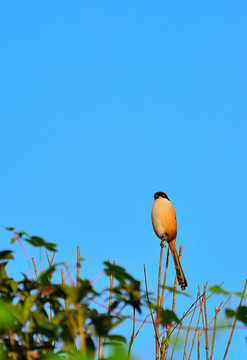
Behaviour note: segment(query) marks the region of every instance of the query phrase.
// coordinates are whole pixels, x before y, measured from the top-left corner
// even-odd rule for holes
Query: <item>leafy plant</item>
[[[71,360],[116,359],[133,359],[132,348],[134,342],[149,317],[153,326],[155,343],[155,359],[159,360],[172,359],[182,327],[186,332],[184,339],[183,359],[190,359],[194,350],[194,345],[197,340],[197,354],[200,359],[201,335],[205,337],[205,347],[206,359],[213,359],[218,317],[219,313],[225,308],[232,294],[228,291],[222,288],[222,284],[209,288],[210,295],[207,291],[207,283],[201,293],[199,288],[198,293],[190,308],[185,311],[182,317],[175,315],[176,296],[190,296],[176,289],[178,280],[175,278],[173,287],[166,285],[169,256],[168,249],[165,266],[163,283],[161,280],[162,268],[163,246],[161,248],[157,295],[154,299],[148,290],[146,269],[144,264],[145,292],[141,288],[141,283],[132,276],[122,267],[114,263],[104,262],[104,273],[110,284],[107,288],[97,291],[90,280],[80,277],[81,261],[85,261],[80,256],[80,248],[77,246],[76,281],[65,282],[65,267],[70,275],[69,267],[64,263],[53,263],[57,244],[47,242],[39,236],[31,236],[24,232],[18,232],[12,227],[6,229],[12,233],[11,243],[18,242],[22,248],[30,267],[29,258],[24,246],[24,242],[28,242],[31,246],[45,248],[49,267],[38,275],[34,258],[32,258],[34,271],[36,278],[31,270],[31,278],[23,273],[21,280],[16,280],[10,277],[7,272],[7,266],[9,262],[14,260],[13,250],[0,250],[0,360],[28,360],[37,359],[52,360],[67,359]],[[224,311],[227,318],[232,320],[230,327],[231,331],[223,359],[226,358],[237,321],[247,326],[247,307],[242,304],[247,286],[247,280],[243,292],[232,293],[241,300],[236,310],[228,308]],[[123,309],[130,309],[132,316],[132,331],[128,345],[126,340],[122,335],[117,333],[118,326],[126,320],[127,316],[123,315]],[[228,298],[215,309],[215,313],[212,319],[208,319],[207,310],[207,303],[211,296],[217,294]],[[144,309],[148,313],[140,327],[136,331],[136,312],[142,314]],[[164,302],[165,291],[172,293],[172,302],[170,306]],[[61,281],[57,283],[52,282],[53,273],[61,271]],[[95,305],[108,298],[108,306],[103,309]],[[55,251],[51,260],[48,251]],[[190,317],[189,323],[184,327],[184,321]],[[212,336],[209,340],[208,329],[212,330]],[[182,256],[182,247],[178,256]],[[195,326],[191,327],[194,320]],[[189,345],[189,334],[191,338]]]

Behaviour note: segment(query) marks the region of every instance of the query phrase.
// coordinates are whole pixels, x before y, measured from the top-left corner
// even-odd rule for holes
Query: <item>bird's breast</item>
[[[159,238],[162,238],[162,235],[166,235],[166,241],[170,241],[176,238],[177,232],[176,214],[173,206],[169,200],[165,199],[160,199],[160,198],[156,200],[155,200],[153,205],[152,212],[152,223],[154,231]]]

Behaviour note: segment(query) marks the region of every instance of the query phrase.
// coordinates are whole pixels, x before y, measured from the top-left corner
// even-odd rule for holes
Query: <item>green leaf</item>
[[[4,250],[6,251],[0,251],[0,260],[7,259],[14,259],[14,256],[12,254],[13,251],[9,250]]]
[[[10,286],[13,293],[14,292],[15,293],[17,291],[18,287],[18,282],[14,281],[15,280],[10,280],[9,283]]]
[[[38,236],[31,236],[28,240],[28,238],[23,239],[32,245],[36,247],[43,247],[50,251],[54,251],[53,252],[57,251],[56,248],[56,244],[47,242],[42,238]]]
[[[180,321],[177,316],[173,311],[167,309],[165,310],[162,309],[160,314],[159,315],[159,322],[163,325],[170,325],[174,322],[178,324],[180,323]]]
[[[226,309],[225,312],[225,313],[228,318],[235,317],[236,316],[236,312],[234,310],[230,309]]]
[[[235,295],[243,299],[246,299],[246,296],[241,292],[234,292],[234,296]]]
[[[15,230],[15,228],[13,227],[5,227],[5,230],[10,231],[11,231],[11,232]]]
[[[38,294],[33,294],[35,295],[30,295],[25,301],[23,305],[22,314],[22,322],[24,326],[26,322],[31,316],[31,310],[33,306],[33,305],[38,297]]]
[[[246,325],[247,325],[247,306],[240,306],[239,308],[238,306],[237,315],[237,319]]]
[[[18,325],[17,316],[18,318],[18,311],[16,307],[6,302],[0,301],[0,330],[6,330],[15,329]]]
[[[231,309],[227,309],[225,310],[226,316],[229,318],[234,317],[238,318],[236,319],[238,320],[246,325],[247,325],[247,306],[242,306],[238,307],[236,311],[235,311]]]
[[[107,337],[111,342],[111,343],[115,342],[126,343],[126,338],[120,335],[108,335]]]
[[[11,242],[11,244],[15,243],[17,239],[16,237],[13,237],[10,242]]]
[[[106,267],[104,270],[104,271],[108,276],[112,275],[120,282],[124,282],[127,280],[131,281],[136,280],[129,274],[128,274],[124,268],[115,264],[111,264],[110,262],[106,262],[105,260],[104,264]]]
[[[0,263],[0,278],[1,280],[6,279],[8,278],[5,268],[5,266],[9,263],[7,262],[4,262]]]
[[[230,293],[230,292],[225,290],[219,286],[217,284],[216,286],[210,287],[209,290],[210,291],[217,294],[229,295]]]
[[[188,294],[183,291],[178,290],[173,287],[167,286],[161,286],[161,287],[166,289],[171,292],[174,293],[186,296],[187,297],[193,298],[192,297],[192,296]]]
[[[111,351],[110,356],[105,359],[108,360],[124,360],[129,359],[129,357],[125,348],[122,344],[117,344],[115,343],[112,347]],[[137,359],[131,353],[131,355],[130,359],[133,360]]]
[[[94,326],[96,332],[98,336],[107,337],[108,334],[112,327],[112,316],[103,314],[100,314],[95,311],[96,313],[94,317],[91,312],[91,315],[90,313],[91,322]]]
[[[50,283],[50,276],[52,276],[52,275],[56,269],[56,265],[58,264],[54,264],[47,269],[41,272],[39,276],[39,281],[42,285],[46,284],[49,285]]]

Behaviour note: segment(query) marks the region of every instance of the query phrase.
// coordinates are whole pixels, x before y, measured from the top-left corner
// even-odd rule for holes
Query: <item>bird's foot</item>
[[[167,246],[164,244],[164,242],[166,240],[162,240],[160,243],[160,247],[163,248]]]

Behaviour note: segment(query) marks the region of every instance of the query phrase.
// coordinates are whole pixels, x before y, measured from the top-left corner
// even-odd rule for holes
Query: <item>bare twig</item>
[[[150,312],[152,320],[152,321],[154,328],[156,341],[158,342],[158,346],[160,347],[159,341],[158,338],[159,337],[157,332],[156,330],[155,321],[151,307],[149,298],[148,289],[147,280],[145,264],[144,265],[144,272],[145,282],[146,292],[147,300],[149,307]]]
[[[232,296],[231,294],[223,305],[220,304],[219,309],[220,307],[219,312],[222,311],[222,310],[225,306]],[[209,327],[214,320],[214,316],[213,319],[208,323],[207,328],[209,331],[210,329]],[[199,335],[202,335],[203,334],[205,330],[202,330],[201,334]]]
[[[197,349],[198,355],[198,360],[200,360],[200,327],[198,330],[198,345]],[[202,313],[202,317],[203,319],[203,315]]]
[[[128,358],[130,357],[131,349],[132,345],[134,341],[135,327],[135,307],[133,307],[133,325],[131,338],[129,343],[128,352]]]
[[[182,325],[182,323],[180,323],[180,324],[176,338],[174,344],[171,356],[171,360],[173,359],[173,355],[175,350],[175,346],[176,347],[180,332]]]
[[[28,264],[29,269],[32,279],[34,279],[34,273],[33,273],[29,257],[24,245],[21,239],[18,235],[18,234],[14,232],[14,235],[20,246],[23,252]]]
[[[145,318],[142,323],[140,327],[136,333],[134,337],[134,341],[135,340],[140,331],[144,325],[148,317],[152,315],[149,313]]]
[[[196,308],[195,307],[192,313],[192,314],[188,327],[186,335],[185,343],[184,348],[184,353],[183,358],[185,358],[186,354],[186,350],[188,339],[189,334],[191,326],[192,321],[195,313]],[[199,297],[199,294],[198,295]]]
[[[213,358],[214,350],[215,338],[216,332],[217,316],[220,311],[220,305],[217,309],[215,308],[214,324],[214,327],[212,341],[211,349],[210,360],[214,359]]]
[[[49,259],[49,255],[47,249],[46,252],[47,257],[49,265],[50,266],[52,266],[56,252],[54,252],[51,260]]]
[[[159,266],[158,279],[157,298],[157,308],[155,326],[155,332],[156,336],[155,341],[155,352],[156,360],[159,360],[159,347],[160,349],[159,339],[158,334],[159,336],[159,318],[161,309],[160,306],[160,288],[161,280],[162,262],[163,256],[164,240],[162,240],[160,244],[160,255]]]
[[[199,312],[198,319],[194,335],[192,342],[191,348],[188,360],[190,360],[192,355],[194,345],[196,337],[196,335],[199,330],[198,328],[200,320],[201,313],[201,309]]]
[[[180,321],[181,321],[186,317],[191,314],[194,310],[191,310],[199,299],[199,298],[194,301],[194,302],[181,318]],[[206,299],[206,301],[211,297],[213,296],[215,292],[212,292]],[[165,330],[160,334],[158,335],[160,336],[164,335],[168,330],[167,328],[166,330]],[[176,328],[178,325],[179,324],[174,324],[172,331],[173,332]],[[224,281],[223,281],[217,286],[221,287],[223,285]],[[195,310],[196,309],[201,305],[199,304],[195,306]],[[200,298],[204,296],[202,295],[204,294],[200,295]],[[202,302],[203,305],[204,301],[204,299]]]
[[[108,310],[108,314],[109,316],[111,312],[112,298],[112,292],[114,281],[114,275],[110,275],[110,292],[109,297]],[[102,353],[102,357],[101,358],[103,359],[105,354],[106,340],[106,338],[104,338],[103,345]],[[113,262],[114,266],[115,264],[115,259]],[[109,258],[108,261],[109,263]]]
[[[171,324],[168,329],[165,345],[165,347],[164,356],[162,353],[162,359],[166,360],[168,352],[168,350],[170,342],[170,338],[171,334],[172,324]],[[177,281],[177,277],[175,274],[174,286],[175,292],[174,290],[173,294],[172,311],[175,312],[176,297]],[[181,261],[182,252],[183,248],[184,247],[180,246],[179,253],[179,261]]]
[[[85,351],[85,334],[83,330],[83,318],[84,320],[82,309],[82,307],[79,303],[77,307],[78,311],[78,323],[79,327],[80,343],[80,347],[81,353],[84,353]]]
[[[80,271],[80,246],[77,246],[77,280],[76,284],[77,282],[77,287],[79,287],[79,283]]]
[[[38,274],[36,266],[34,257],[31,258],[32,260],[35,272],[36,278],[38,281]]]
[[[54,253],[51,261],[49,258],[49,255],[47,250],[46,249],[46,254],[49,265],[49,267],[51,267],[54,259],[55,253],[54,251]],[[50,322],[52,319],[52,304],[50,301]],[[52,282],[52,276],[50,276],[50,285]]]
[[[61,272],[62,284],[65,284],[64,269],[61,269]],[[64,300],[66,312],[68,309],[68,307],[66,298]]]
[[[223,359],[224,360],[225,360],[229,349],[235,328],[237,320],[237,316],[236,315],[233,323],[232,330],[230,336],[225,352]],[[247,285],[247,278],[246,280],[243,292],[243,296],[242,296],[239,304],[239,308],[241,306],[243,301],[244,295],[246,291]]]
[[[206,300],[206,292],[207,284],[209,283],[206,283],[205,287],[204,285],[204,291],[203,295],[204,301],[204,309],[205,325],[205,343],[206,355],[206,359],[208,360],[209,356],[209,352],[208,337],[208,330],[207,332],[208,324],[207,317]]]
[[[101,351],[102,341],[102,337],[99,337],[98,353],[98,360],[102,359],[101,358]]]
[[[162,294],[160,303],[160,307],[163,308],[164,296],[166,282],[168,269],[169,257],[170,252],[170,248],[168,247],[167,253],[166,264],[165,270],[163,283]]]

